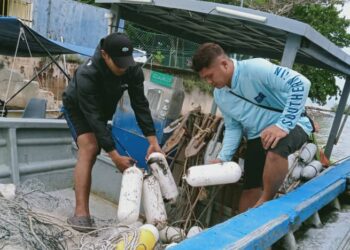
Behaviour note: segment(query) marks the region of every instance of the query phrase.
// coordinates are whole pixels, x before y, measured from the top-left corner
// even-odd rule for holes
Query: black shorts
[[[296,126],[295,128],[291,130],[287,136],[280,140],[275,148],[266,150],[263,148],[260,137],[252,140],[248,140],[247,144],[247,148],[245,156],[244,171],[244,183],[243,188],[248,189],[262,187],[262,180],[265,161],[267,151],[272,151],[287,159],[289,155],[293,153],[297,150],[301,148],[304,143],[308,140],[308,136],[305,132],[300,126]]]
[[[67,107],[62,107],[61,111],[62,111],[66,120],[72,136],[76,143],[77,143],[77,139],[79,135],[86,133],[88,133],[93,132],[88,122],[83,114],[80,110],[71,109],[65,108]]]

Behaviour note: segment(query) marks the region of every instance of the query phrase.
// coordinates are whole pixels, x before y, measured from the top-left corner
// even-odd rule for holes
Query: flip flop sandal
[[[87,233],[92,231],[95,230],[94,224],[94,220],[89,216],[72,216],[67,219],[67,223],[75,230],[80,232]]]

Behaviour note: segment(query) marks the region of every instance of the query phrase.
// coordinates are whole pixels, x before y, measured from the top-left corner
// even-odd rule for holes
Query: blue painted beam
[[[171,248],[175,250],[186,249],[199,249],[203,250],[208,249],[264,249],[270,246],[294,228],[298,226],[309,217],[334,199],[346,189],[347,178],[350,174],[350,159],[323,172],[323,174],[311,180],[295,190],[279,198],[266,203],[259,207],[250,210],[224,222],[206,230],[192,238],[183,241],[179,244]]]
[[[350,92],[350,76],[347,76],[346,81],[343,88],[341,97],[338,106],[337,110],[329,135],[325,150],[325,155],[329,158],[330,158],[333,147],[335,143],[336,137],[338,133],[340,125],[344,112]]]
[[[301,36],[296,35],[291,33],[290,32],[287,36],[286,44],[285,45],[282,58],[281,61],[281,66],[290,67],[288,68],[293,68],[293,65],[299,49],[301,44]]]

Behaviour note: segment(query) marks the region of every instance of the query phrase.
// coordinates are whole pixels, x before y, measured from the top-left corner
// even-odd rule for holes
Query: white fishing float
[[[314,178],[317,174],[321,172],[322,168],[322,163],[316,160],[315,160],[311,162],[303,168],[301,173],[301,177],[307,180]]]
[[[162,229],[159,233],[160,240],[164,243],[177,242],[179,242],[185,238],[185,231],[182,229],[178,227],[166,226],[166,227]]]
[[[242,174],[242,170],[238,164],[234,162],[225,162],[223,163],[209,164],[190,167],[187,171],[185,176],[183,177],[190,186],[197,187],[203,186],[218,185],[238,182],[240,179]]]
[[[187,238],[190,238],[198,234],[202,231],[204,230],[200,227],[198,226],[192,226],[189,230],[187,234]]]
[[[117,216],[119,221],[124,224],[129,225],[136,222],[139,216],[140,207],[142,190],[143,172],[139,168],[134,165],[134,166],[127,168],[123,173],[119,200]]]
[[[288,169],[290,169],[292,167],[296,160],[297,156],[293,153],[294,154],[290,154],[288,157]]]
[[[307,143],[302,149],[300,153],[300,157],[301,161],[307,164],[311,162],[313,160],[317,150],[317,146],[316,145],[312,143]]]
[[[294,168],[291,174],[291,176],[294,180],[298,180],[300,179],[302,170],[304,166],[302,163],[297,163],[297,164]]]
[[[167,216],[165,206],[163,201],[160,187],[157,179],[152,175],[145,177],[143,184],[142,195],[142,201],[145,212],[147,223],[154,225],[159,229],[165,228],[167,221]]]
[[[162,195],[164,199],[170,203],[175,203],[177,198],[179,194],[177,187],[170,169],[165,157],[163,154],[156,152],[150,155],[148,159],[147,163],[150,167],[152,171],[152,173],[157,179],[159,183]]]

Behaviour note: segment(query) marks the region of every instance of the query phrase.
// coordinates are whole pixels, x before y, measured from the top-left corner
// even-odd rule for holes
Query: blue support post
[[[281,66],[286,66],[284,67],[292,68],[299,48],[300,48],[301,41],[301,37],[297,35],[293,34],[289,33],[291,34],[288,34],[281,62]]]
[[[329,158],[330,158],[335,141],[340,126],[341,120],[343,116],[346,105],[350,91],[350,76],[347,76],[339,103],[337,110],[328,139],[325,150],[325,155]]]

